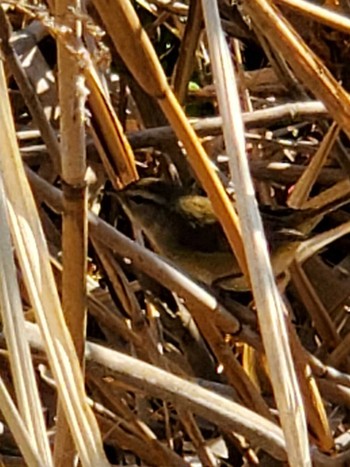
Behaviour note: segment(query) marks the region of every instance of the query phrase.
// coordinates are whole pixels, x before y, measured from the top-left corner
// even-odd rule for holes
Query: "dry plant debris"
[[[348,359],[350,288],[350,142],[349,53],[350,11],[347,1],[319,0],[214,0],[10,0],[0,3],[0,138],[1,142],[0,179],[1,276],[0,465],[59,466],[63,465],[118,466],[350,466],[350,364]]]

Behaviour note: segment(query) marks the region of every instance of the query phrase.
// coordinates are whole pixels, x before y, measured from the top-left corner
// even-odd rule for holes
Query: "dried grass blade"
[[[350,221],[338,226],[332,229],[315,236],[309,240],[302,242],[298,248],[296,256],[296,260],[300,263],[302,263],[326,246],[344,236],[350,233]]]
[[[335,203],[339,200],[340,203],[343,198],[345,203],[346,198],[350,196],[350,182],[347,178],[338,182],[331,187],[323,191],[319,194],[311,198],[303,204],[303,209],[320,209],[324,206],[328,204]]]
[[[44,464],[49,467],[53,465],[51,453],[48,441],[41,402],[37,385],[29,346],[27,340],[23,337],[25,333],[25,323],[13,256],[9,229],[7,223],[6,200],[2,178],[0,174],[0,261],[2,272],[0,276],[0,304],[6,340],[8,349],[16,395],[19,410],[32,441]]]
[[[308,361],[308,357],[290,320],[288,320],[288,324],[290,343],[294,359],[296,363],[296,369],[302,391],[304,403],[310,429],[318,444],[322,451],[330,454],[334,449],[334,442],[331,429],[321,396],[313,374],[311,373],[311,369]]]
[[[28,466],[39,467],[44,467],[47,465],[42,462],[41,458],[34,445],[31,441],[31,437],[24,425],[15,405],[12,400],[2,379],[0,377],[0,404],[1,410],[12,433],[19,447]]]
[[[333,145],[337,138],[339,133],[339,128],[337,124],[333,123],[322,142],[316,153],[295,186],[287,202],[290,207],[297,209],[303,208],[303,206],[309,195],[313,186],[317,179],[321,170],[324,165]]]
[[[14,77],[29,110],[37,126],[40,130],[41,137],[45,143],[56,172],[60,173],[61,168],[60,151],[58,142],[54,131],[47,119],[39,98],[35,92],[19,59],[9,40],[10,38],[9,25],[6,14],[4,13],[3,6],[0,9],[0,26],[1,48],[9,68]]]

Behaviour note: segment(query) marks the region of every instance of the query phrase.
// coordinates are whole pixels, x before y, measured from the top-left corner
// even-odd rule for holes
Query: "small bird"
[[[242,275],[236,259],[232,253],[221,227],[215,216],[209,199],[204,196],[192,194],[186,194],[180,187],[158,179],[148,178],[143,179],[120,192],[118,196],[127,215],[141,227],[154,251],[167,258],[194,278],[208,285],[215,283],[227,277],[236,277]]]
[[[118,193],[118,197],[127,215],[141,227],[154,251],[167,258],[189,275],[207,285],[216,285],[224,289],[235,290],[242,290],[247,288],[237,261],[227,241],[221,226],[216,217],[209,199],[205,196],[186,192],[181,187],[160,179],[146,178],[130,185],[125,189]],[[297,245],[309,237],[296,228],[307,219],[317,219],[326,208],[320,210],[306,211],[295,211],[288,209],[262,212],[266,236],[272,252],[282,244],[296,245],[289,250],[292,255]],[[279,265],[278,269],[283,269],[284,265]],[[277,274],[283,271],[279,270]]]

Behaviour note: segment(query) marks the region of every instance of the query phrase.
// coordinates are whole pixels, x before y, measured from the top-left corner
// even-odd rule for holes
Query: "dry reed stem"
[[[240,218],[251,284],[258,315],[260,330],[266,354],[270,377],[286,441],[288,458],[290,465],[311,466],[310,453],[305,415],[300,391],[289,344],[282,301],[275,283],[271,265],[267,252],[267,246],[264,231],[255,196],[246,154],[244,133],[235,73],[221,26],[217,4],[210,1],[202,0],[202,4],[205,21],[213,72],[215,79],[220,110],[223,120],[223,131],[229,160],[231,176],[236,190],[237,206]]]
[[[86,359],[111,370],[126,383],[130,385],[137,391],[144,391],[152,395],[176,404],[206,418],[213,423],[218,425],[223,429],[238,432],[245,436],[254,445],[261,447],[279,460],[285,460],[286,456],[284,439],[281,428],[250,410],[225,398],[154,366],[113,350],[91,343],[87,341],[86,352]],[[43,348],[40,336],[36,325],[27,322],[26,327],[28,339],[33,347],[39,349]]]
[[[58,41],[57,45],[58,63],[58,89],[60,110],[61,160],[64,201],[65,208],[63,213],[62,234],[62,254],[63,258],[62,287],[62,304],[65,320],[73,341],[81,366],[84,372],[84,353],[86,326],[86,285],[87,263],[87,193],[85,180],[86,164],[85,133],[85,105],[86,97],[84,77],[76,57],[69,52],[63,42]],[[74,465],[74,460],[76,456],[76,447],[60,400],[57,409],[57,419],[54,454],[55,466],[60,467],[67,465]],[[55,0],[55,13],[66,25],[72,29],[72,33],[78,40],[81,36],[81,22],[65,16],[67,9],[72,8],[79,11],[80,2],[75,0]]]

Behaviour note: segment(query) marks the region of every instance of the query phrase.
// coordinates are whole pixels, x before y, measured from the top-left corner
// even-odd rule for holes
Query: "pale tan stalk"
[[[296,260],[300,263],[304,262],[315,254],[323,248],[342,237],[350,233],[350,220],[332,229],[326,231],[320,234],[316,235],[309,240],[302,242],[299,247],[297,251]]]
[[[275,283],[263,227],[255,196],[245,149],[245,143],[243,121],[240,109],[240,103],[233,64],[221,25],[217,3],[210,0],[202,0],[202,8],[205,21],[212,67],[215,80],[220,110],[223,121],[223,130],[232,178],[236,191],[237,206],[240,218],[250,278],[258,315],[260,329],[268,363],[269,371],[281,422],[286,440],[288,458],[291,466],[311,466],[311,462],[306,421],[301,394],[291,353],[281,298]]]

